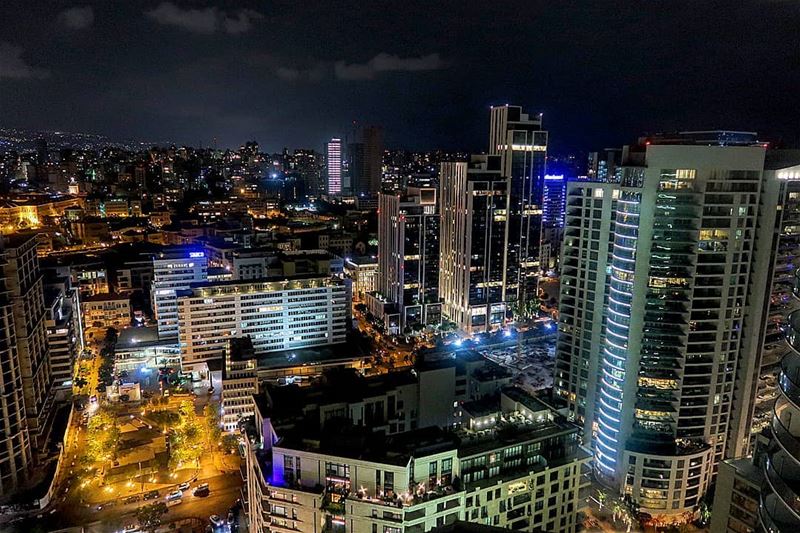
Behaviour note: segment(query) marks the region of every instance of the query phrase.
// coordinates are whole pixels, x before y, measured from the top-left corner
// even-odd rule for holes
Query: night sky
[[[488,137],[488,105],[514,102],[533,112],[543,112],[555,151],[592,149],[621,144],[646,131],[707,128],[748,129],[795,147],[800,139],[800,0],[679,1],[675,0],[460,2],[250,1],[242,0],[210,4],[186,0],[68,2],[2,0],[0,14],[0,127],[93,132],[119,139],[165,140],[194,145],[236,146],[248,139],[257,139],[266,150],[280,150],[283,146],[321,148],[328,137],[347,134],[353,121],[384,125],[389,147],[484,150]]]

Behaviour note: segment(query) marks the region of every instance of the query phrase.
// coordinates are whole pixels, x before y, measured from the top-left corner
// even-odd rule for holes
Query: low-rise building
[[[504,386],[500,380],[494,393],[471,401],[481,401],[492,414],[479,428],[464,419],[463,405],[453,397],[471,398],[458,392],[465,366],[480,368],[488,363],[475,356],[464,366],[453,360],[421,365],[416,370],[365,378],[346,373],[327,375],[312,387],[269,387],[264,395],[256,398],[255,430],[245,439],[246,457],[244,500],[249,530],[257,533],[271,530],[318,531],[363,533],[399,531],[421,533],[461,520],[523,531],[574,532],[589,454],[580,447],[579,428],[519,388]],[[445,420],[433,424],[432,413],[444,414]],[[439,385],[431,390],[431,379]]]
[[[362,302],[366,299],[366,294],[375,291],[377,286],[376,281],[378,266],[378,262],[376,257],[369,256],[347,257],[344,263],[344,270],[347,276],[352,279],[353,287],[353,298],[354,302]]]
[[[89,296],[83,299],[82,306],[84,321],[87,327],[99,327],[106,328],[111,327],[119,329],[129,326],[131,321],[131,310],[129,297],[112,293]]]

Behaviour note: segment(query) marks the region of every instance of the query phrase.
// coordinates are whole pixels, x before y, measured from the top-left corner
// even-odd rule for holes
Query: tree
[[[194,463],[198,461],[202,454],[203,448],[203,437],[204,429],[199,422],[194,410],[194,403],[190,400],[183,400],[178,408],[178,414],[179,420],[170,436],[170,462],[172,468],[179,468],[182,464]]]
[[[598,502],[599,510],[602,510],[603,506],[604,503],[607,498],[607,497],[606,493],[599,489],[597,489],[596,493]]]
[[[163,502],[159,502],[141,507],[136,510],[136,517],[141,527],[147,531],[154,532],[161,523],[163,515],[167,513],[167,505]]]
[[[221,418],[218,404],[214,403],[210,403],[205,406],[203,411],[206,423],[207,429],[208,440],[210,447],[213,447],[216,443],[220,441],[222,431],[221,430]]]
[[[93,415],[89,421],[87,431],[87,438],[85,451],[89,460],[93,462],[103,462],[116,459],[120,437],[120,430],[115,416],[108,408],[102,407]]]

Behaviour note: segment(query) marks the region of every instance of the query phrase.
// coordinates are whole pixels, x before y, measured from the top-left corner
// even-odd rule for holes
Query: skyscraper
[[[567,205],[555,387],[557,393],[568,401],[571,417],[583,424],[594,450],[597,477],[638,503],[642,511],[653,515],[678,515],[695,512],[722,458],[749,440],[749,418],[765,328],[769,283],[776,240],[776,217],[780,189],[774,170],[765,167],[765,148],[752,133],[703,132],[649,138],[623,151],[619,183],[577,182],[568,184]]]
[[[341,194],[342,190],[342,141],[338,138],[332,138],[327,144],[327,148],[326,152],[327,158],[328,194],[333,195]]]
[[[488,331],[501,327],[505,319],[506,307],[503,292],[506,269],[506,246],[508,202],[508,179],[501,174],[501,156],[472,156],[470,162],[446,162],[441,164],[440,179],[441,232],[440,249],[440,296],[443,302],[443,313],[467,333]]]
[[[566,186],[565,175],[546,175],[544,179],[542,215],[542,230],[540,260],[540,268],[545,271],[557,268],[560,258],[559,258],[564,222],[564,214]]]
[[[538,279],[541,269],[540,260],[541,231],[543,203],[542,199],[548,138],[548,132],[543,130],[541,115],[534,117],[522,112],[522,107],[506,105],[491,108],[489,154],[500,155],[502,176],[509,178],[506,250],[506,260],[503,301],[512,302],[520,314],[529,314],[531,307],[528,302],[536,302]]]
[[[380,194],[378,216],[378,291],[388,307],[393,309],[389,312],[398,314],[396,334],[416,324],[432,325],[441,322],[441,304],[439,298],[439,241],[440,221],[436,189],[424,189],[410,188],[403,194]]]
[[[53,391],[53,381],[45,320],[45,312],[42,276],[36,251],[37,241],[35,234],[13,234],[5,237],[5,263],[3,267],[6,284],[12,302],[16,343],[16,355],[18,359],[23,394],[25,399],[26,422],[32,448],[44,451],[55,411],[52,407],[54,398]]]
[[[364,158],[364,168],[363,191],[357,191],[366,193],[377,194],[381,189],[383,170],[384,136],[383,129],[377,126],[366,126],[363,128]]]
[[[7,260],[4,252],[0,256],[0,369],[0,386],[4,392],[0,397],[0,423],[4,429],[0,433],[0,495],[6,496],[22,485],[32,466],[32,454],[27,425],[22,371],[17,349],[13,296],[6,275]]]

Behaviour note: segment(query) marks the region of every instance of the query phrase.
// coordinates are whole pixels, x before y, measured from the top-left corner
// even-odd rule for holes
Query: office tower
[[[558,268],[561,243],[563,233],[566,185],[565,175],[546,175],[544,179],[542,210],[542,231],[540,259],[540,266],[543,271],[553,270]]]
[[[511,375],[471,352],[459,352],[458,358],[420,363],[412,370],[365,378],[353,371],[330,372],[306,388],[269,386],[267,394],[255,397],[255,426],[249,429],[243,442],[245,459],[244,512],[250,531],[266,531],[268,526],[313,532],[312,524],[324,524],[325,531],[356,533],[403,531],[421,533],[458,519],[520,531],[574,532],[588,454],[579,447],[579,430],[538,400],[518,388],[509,386]]]
[[[381,187],[383,171],[384,139],[383,129],[376,126],[365,126],[362,131],[364,148],[364,171],[362,188],[364,193],[376,194],[381,191]]]
[[[360,142],[347,143],[346,162],[346,171],[347,185],[342,187],[351,194],[356,195],[363,194],[368,191],[367,181],[365,177],[365,148],[364,143]]]
[[[23,394],[25,399],[26,421],[31,444],[35,449],[44,451],[52,424],[52,417],[55,413],[53,407],[53,380],[45,321],[45,311],[42,276],[36,251],[37,242],[35,234],[13,234],[5,237],[5,264],[3,268],[7,288],[10,294],[13,309],[16,346],[16,355],[19,361]]]
[[[208,263],[205,253],[201,249],[186,247],[169,247],[153,257],[153,279],[151,285],[151,301],[157,322],[159,339],[174,339],[177,343],[179,330],[176,291],[189,288],[192,283],[206,281],[208,274]]]
[[[342,141],[338,138],[333,138],[327,145],[326,156],[327,154],[327,177],[328,175],[327,190],[328,194],[333,195],[341,194],[342,190]]]
[[[0,433],[0,496],[7,496],[18,489],[23,485],[32,466],[32,453],[26,420],[25,396],[21,360],[18,353],[14,312],[14,297],[6,276],[7,259],[4,251],[0,256],[0,331],[0,384],[4,393],[0,395],[0,423],[4,429]]]
[[[501,175],[509,178],[505,275],[502,299],[513,304],[517,315],[530,316],[536,307],[538,278],[541,270],[540,257],[543,187],[548,138],[548,132],[543,130],[541,115],[532,117],[522,112],[522,107],[505,105],[491,108],[489,154],[499,155],[501,162]]]
[[[384,319],[386,324],[398,324],[393,333],[397,334],[416,325],[433,325],[441,322],[441,304],[439,298],[439,237],[440,225],[436,190],[409,188],[405,194],[380,194],[378,214],[378,261],[377,290],[382,301],[386,303],[383,315],[397,315],[397,319]]]
[[[556,392],[567,400],[572,418],[582,424],[594,447],[596,477],[637,502],[645,514],[678,516],[695,511],[724,455],[736,455],[748,445],[754,392],[767,318],[768,291],[777,239],[776,220],[781,189],[774,168],[765,165],[765,146],[756,142],[755,134],[730,136],[725,132],[651,137],[623,151],[618,183],[580,181],[568,184],[565,238],[555,384]]]
[[[348,316],[351,304],[348,281],[326,275],[309,274],[260,280],[197,283],[177,292],[177,313],[180,326],[180,343],[183,367],[197,369],[211,361],[222,362],[228,341],[233,337],[250,336],[256,354],[340,343],[345,342]]]
[[[506,269],[506,246],[509,180],[501,174],[501,157],[491,156],[472,156],[470,162],[446,162],[441,164],[440,179],[441,236],[440,241],[440,296],[443,302],[443,313],[466,332],[489,331],[502,326],[505,320],[506,308],[503,292]]]

